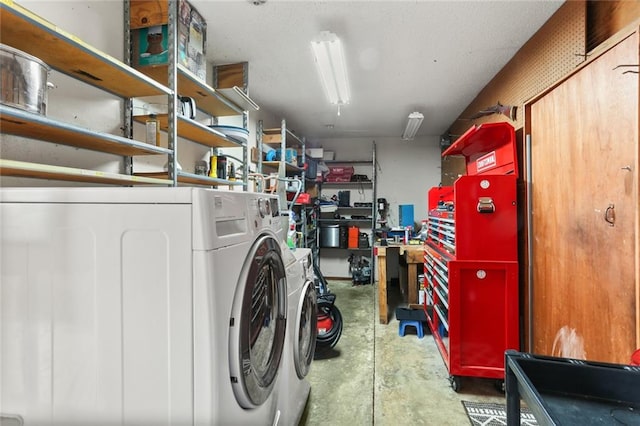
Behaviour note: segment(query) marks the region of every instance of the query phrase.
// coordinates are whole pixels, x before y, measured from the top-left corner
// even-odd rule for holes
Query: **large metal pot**
[[[320,227],[320,247],[335,248],[341,247],[340,242],[340,225],[326,225]]]
[[[49,66],[37,58],[12,47],[0,43],[0,103],[42,115],[46,115],[46,108],[48,96],[48,75],[50,70]]]

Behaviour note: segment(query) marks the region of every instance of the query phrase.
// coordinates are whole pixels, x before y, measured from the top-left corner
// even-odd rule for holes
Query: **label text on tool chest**
[[[493,151],[484,155],[476,160],[476,166],[478,172],[489,169],[496,166],[496,156],[495,151]]]

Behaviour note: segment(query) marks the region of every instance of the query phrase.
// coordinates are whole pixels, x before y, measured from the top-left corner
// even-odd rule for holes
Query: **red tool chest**
[[[494,378],[501,389],[504,383],[504,352],[508,349],[519,350],[519,318],[516,190],[517,168],[514,128],[508,123],[489,123],[473,126],[441,155],[464,155],[466,162],[466,174],[455,181],[453,187],[435,187],[428,193],[429,233],[424,245],[425,309],[428,324],[449,372],[451,385],[455,391],[461,390],[461,377]]]

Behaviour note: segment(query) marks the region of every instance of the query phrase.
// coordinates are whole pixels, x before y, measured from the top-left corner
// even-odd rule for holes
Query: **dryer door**
[[[245,261],[234,297],[233,316],[230,321],[229,348],[230,369],[232,385],[238,403],[245,408],[253,408],[260,405],[267,400],[274,386],[279,368],[285,340],[287,301],[286,271],[283,263],[279,244],[276,239],[268,235],[263,235],[253,244]]]
[[[294,361],[296,372],[299,378],[302,379],[308,374],[315,350],[317,334],[317,300],[315,286],[311,281],[306,281],[301,294],[297,311],[298,315],[295,319],[294,337],[296,344],[294,352]]]

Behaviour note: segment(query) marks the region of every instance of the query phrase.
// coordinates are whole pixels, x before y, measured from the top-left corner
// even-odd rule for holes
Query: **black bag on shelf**
[[[348,191],[338,191],[338,206],[341,207],[350,207],[350,191],[346,190]]]
[[[370,246],[369,235],[366,233],[361,233],[360,232],[359,237],[358,247],[362,249],[363,248],[370,248]]]

